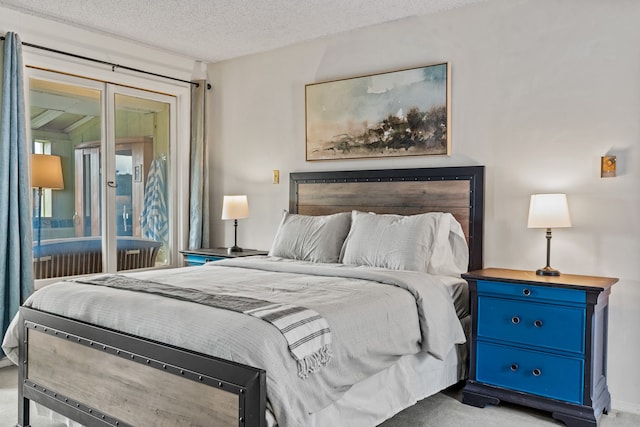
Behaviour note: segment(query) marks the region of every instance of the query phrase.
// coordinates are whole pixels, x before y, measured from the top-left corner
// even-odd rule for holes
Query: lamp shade
[[[225,195],[223,199],[223,205],[221,219],[223,220],[240,219],[244,219],[249,217],[249,210],[247,196],[245,195],[233,195],[227,196]]]
[[[60,190],[64,188],[64,184],[60,157],[55,155],[35,154],[31,154],[31,186],[38,188],[46,188]]]
[[[554,228],[571,227],[571,222],[566,195],[564,194],[537,194],[531,195],[528,222],[528,228]]]

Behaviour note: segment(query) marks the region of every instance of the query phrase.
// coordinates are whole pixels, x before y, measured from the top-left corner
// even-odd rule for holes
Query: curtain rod
[[[70,56],[75,58],[98,63],[105,65],[111,66],[113,73],[118,68],[126,70],[154,76],[172,80],[190,84],[199,87],[199,83],[185,80],[173,77],[151,72],[117,64],[110,62],[75,54],[46,47],[25,42],[22,42],[22,45],[63,55]],[[207,89],[211,89],[211,85],[207,82]],[[5,36],[0,36],[0,40],[5,40]]]

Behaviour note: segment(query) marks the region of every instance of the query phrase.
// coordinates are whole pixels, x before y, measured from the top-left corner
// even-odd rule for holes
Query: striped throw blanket
[[[285,304],[275,303],[258,299],[207,292],[199,289],[180,287],[162,283],[138,279],[121,275],[103,275],[86,278],[69,279],[68,281],[86,284],[96,285],[132,291],[148,293],[243,313],[259,318],[270,323],[280,330],[287,342],[290,354],[296,360],[298,367],[298,376],[305,378],[327,364],[333,357],[330,349],[331,339],[331,333],[328,322],[315,311],[302,307]]]

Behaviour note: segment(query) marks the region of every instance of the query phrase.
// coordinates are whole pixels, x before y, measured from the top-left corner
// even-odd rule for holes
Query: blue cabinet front
[[[478,294],[492,294],[507,297],[513,297],[525,300],[536,300],[552,302],[562,302],[582,304],[586,304],[586,292],[574,289],[549,287],[524,284],[487,281],[477,281],[477,290]]]
[[[221,257],[192,254],[185,254],[184,258],[188,266],[197,266],[205,264],[206,262],[219,260],[222,259]]]
[[[477,343],[476,354],[476,379],[480,382],[497,386],[550,398],[579,404],[583,404],[583,391],[584,363],[582,359],[567,357],[513,347],[509,347],[481,341]]]
[[[582,354],[584,353],[584,333],[586,314],[586,308],[563,306],[497,298],[486,296],[478,296],[478,313],[477,334],[479,338],[485,337],[492,339],[548,348]]]

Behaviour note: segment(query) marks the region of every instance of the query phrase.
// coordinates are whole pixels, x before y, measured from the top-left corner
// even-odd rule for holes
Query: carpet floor
[[[559,426],[563,424],[552,419],[549,413],[504,403],[498,406],[488,406],[483,409],[472,407],[461,403],[461,387],[449,389],[421,401],[381,424],[380,427],[495,427],[499,426],[522,427]],[[0,427],[10,427],[15,426],[17,419],[17,368],[13,367],[0,368]],[[611,411],[608,415],[601,416],[599,427],[635,427],[640,426],[640,415],[615,411]],[[42,418],[32,416],[31,427],[61,427],[60,423],[55,423]]]

